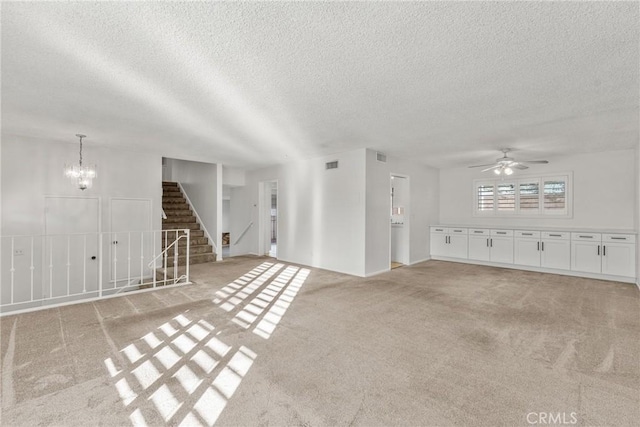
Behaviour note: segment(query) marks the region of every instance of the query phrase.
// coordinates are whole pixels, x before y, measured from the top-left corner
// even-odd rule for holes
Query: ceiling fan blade
[[[526,161],[518,161],[521,163],[538,164],[547,164],[550,163],[546,160],[532,160],[528,161],[524,160]]]
[[[528,166],[526,166],[518,163],[510,167],[515,168],[521,170],[528,169]]]
[[[498,164],[497,164],[485,169],[480,172],[485,172],[491,170],[502,167],[502,165]]]
[[[467,167],[471,168],[486,167],[490,166],[494,166],[495,164],[496,163],[493,163],[489,164],[478,165],[470,166]]]

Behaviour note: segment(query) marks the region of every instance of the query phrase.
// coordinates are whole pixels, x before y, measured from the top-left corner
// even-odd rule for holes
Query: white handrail
[[[211,236],[195,208],[189,198],[184,188],[180,182],[177,182],[177,186],[178,185],[185,199],[191,208],[195,215],[198,222],[202,228],[205,234],[208,238],[215,252],[218,253],[218,249],[216,244],[214,240]]]
[[[170,230],[176,232],[181,231],[185,232],[185,234],[181,234],[168,246],[159,254],[150,261],[147,266],[150,268],[154,268],[156,260],[161,257],[165,255],[169,249],[178,243],[178,241],[184,237],[189,240],[188,236],[189,236],[190,229],[180,229],[176,230]],[[187,248],[187,261],[190,252],[189,248]],[[176,255],[177,253],[177,247],[176,249]]]
[[[162,212],[162,219],[167,219],[167,216],[163,208],[161,208]]]
[[[251,221],[240,235],[236,240],[234,243],[234,245],[238,245],[237,244],[251,227],[253,226],[253,221]]]

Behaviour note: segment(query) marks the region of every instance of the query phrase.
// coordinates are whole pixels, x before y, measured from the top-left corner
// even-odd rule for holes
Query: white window
[[[565,217],[570,217],[572,212],[570,199],[571,173],[561,175],[545,176],[523,176],[507,181],[501,178],[489,180],[474,180],[474,215],[539,217],[549,215]]]

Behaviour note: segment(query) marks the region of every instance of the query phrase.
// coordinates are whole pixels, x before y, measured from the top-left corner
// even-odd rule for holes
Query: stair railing
[[[190,229],[175,230],[148,230],[36,235],[0,235],[0,316],[76,303],[120,296],[154,289],[158,286],[189,285],[191,240]],[[160,271],[161,264],[164,268],[164,283]],[[173,275],[167,278],[171,273],[169,265],[173,262]],[[163,236],[166,247],[160,247]],[[186,252],[180,248],[186,241]]]
[[[186,279],[186,282],[189,282],[190,264],[190,229],[177,229],[175,230],[164,230],[164,241],[168,242],[168,236],[170,231],[175,233],[176,238],[172,243],[166,246],[164,250],[152,259],[148,264],[148,268],[155,268],[155,264],[158,259],[162,257],[163,261],[164,283],[167,284],[168,258],[169,258],[168,251],[175,246],[174,252],[173,269],[174,267],[173,284],[178,283],[181,279]],[[178,260],[179,252],[178,243],[182,238],[186,238],[186,259],[185,274],[178,277]],[[154,288],[156,285],[156,280],[154,274]],[[185,234],[177,234],[180,232]]]
[[[219,253],[215,240],[214,240],[204,224],[197,211],[190,200],[184,188],[180,182],[177,182],[177,184],[181,190],[182,194],[194,213],[198,222],[202,228],[205,234],[209,240],[216,254],[220,254]]]
[[[253,221],[251,221],[239,236],[234,243],[234,245],[237,245],[238,243],[252,226],[253,226]]]

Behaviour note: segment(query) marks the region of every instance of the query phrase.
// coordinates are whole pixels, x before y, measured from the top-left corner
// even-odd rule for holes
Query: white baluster
[[[85,233],[84,237],[83,252],[83,293],[86,293],[86,272],[87,252],[87,236]]]
[[[175,232],[174,259],[174,276],[173,280],[174,284],[175,284],[178,277],[178,253],[179,255],[178,246],[178,230],[176,230]]]
[[[128,243],[127,264],[128,271],[127,276],[127,281],[125,286],[129,286],[131,282],[131,232],[128,232]]]
[[[53,238],[49,236],[49,251],[50,255],[49,266],[49,298],[53,298]]]
[[[189,283],[190,265],[190,229],[187,229],[186,248],[186,283]]]
[[[114,274],[113,278],[114,282],[114,287],[117,288],[117,235],[115,232],[113,235],[112,245],[111,245],[113,249],[113,264],[114,270],[113,274]]]
[[[67,253],[66,274],[66,279],[67,295],[71,294],[70,293],[70,265],[71,267],[70,258],[70,236],[67,236]]]
[[[156,262],[155,260],[156,256],[155,252],[156,246],[156,232],[152,230],[152,248],[153,256],[152,260],[153,260],[152,272],[153,288],[157,287],[156,286]]]
[[[32,235],[31,240],[30,261],[30,298],[31,302],[33,300],[34,284],[34,269],[35,271],[34,262],[34,238]]]
[[[163,256],[164,270],[164,283],[166,286],[167,280],[167,265],[168,253],[169,252],[165,251]],[[168,231],[166,230],[165,229],[164,234],[165,238],[164,239],[165,245],[164,243],[165,248],[167,247],[168,243],[167,238],[168,240]]]
[[[144,283],[143,277],[144,266],[143,268],[144,261],[144,232],[141,232],[140,251],[141,251],[140,262],[140,284]]]
[[[11,304],[13,304],[14,300],[14,283],[15,267],[14,265],[15,251],[14,247],[15,239],[14,237],[11,237],[11,263],[10,274],[11,276],[10,280],[11,284]]]

